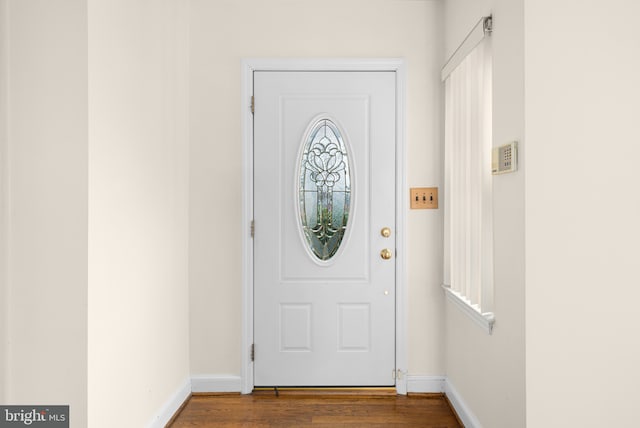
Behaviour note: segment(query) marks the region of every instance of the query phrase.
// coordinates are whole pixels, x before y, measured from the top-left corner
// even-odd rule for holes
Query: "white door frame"
[[[399,394],[407,394],[408,339],[407,334],[407,320],[406,247],[406,230],[407,192],[405,168],[406,163],[405,138],[406,73],[404,59],[384,58],[382,59],[246,59],[242,61],[241,105],[243,156],[242,261],[242,330],[241,353],[241,393],[246,394],[251,393],[254,387],[253,364],[251,360],[251,348],[254,336],[253,325],[254,320],[253,295],[254,286],[253,277],[253,243],[251,233],[251,223],[253,219],[253,145],[254,138],[253,121],[251,110],[251,97],[253,93],[253,71],[392,71],[396,73],[396,248],[396,350],[396,389]]]

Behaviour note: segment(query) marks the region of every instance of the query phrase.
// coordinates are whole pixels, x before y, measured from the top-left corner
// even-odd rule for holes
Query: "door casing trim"
[[[254,387],[253,363],[251,359],[251,348],[254,336],[253,325],[254,284],[253,279],[253,243],[251,233],[251,223],[253,219],[253,145],[254,138],[253,121],[251,109],[251,97],[253,93],[253,71],[393,71],[396,75],[396,246],[396,342],[395,357],[396,389],[399,394],[407,394],[408,344],[407,300],[408,290],[406,279],[406,222],[407,211],[405,197],[407,193],[406,172],[406,67],[405,60],[400,58],[346,59],[342,58],[286,59],[254,58],[243,60],[241,68],[241,104],[243,189],[242,224],[242,326],[241,349],[241,393],[246,394],[251,393]]]

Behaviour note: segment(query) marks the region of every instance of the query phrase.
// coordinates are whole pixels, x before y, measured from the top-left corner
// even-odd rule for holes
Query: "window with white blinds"
[[[491,332],[493,325],[493,255],[491,155],[492,143],[492,81],[490,37],[485,37],[460,63],[445,79],[445,242],[444,253],[444,287],[449,298],[456,303],[477,322]]]

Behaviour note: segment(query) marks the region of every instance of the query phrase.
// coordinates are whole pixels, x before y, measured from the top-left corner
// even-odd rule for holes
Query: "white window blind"
[[[444,286],[451,298],[491,331],[493,324],[493,273],[492,186],[491,164],[492,132],[491,48],[490,37],[485,37],[445,79],[445,223]]]

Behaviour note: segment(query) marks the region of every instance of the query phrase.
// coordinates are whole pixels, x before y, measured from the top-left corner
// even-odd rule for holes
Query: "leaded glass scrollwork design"
[[[351,197],[351,182],[349,156],[341,133],[335,123],[326,117],[315,122],[303,140],[304,147],[299,164],[299,211],[301,224],[304,236],[310,250],[319,260],[325,261],[336,255],[346,231],[350,211]]]

